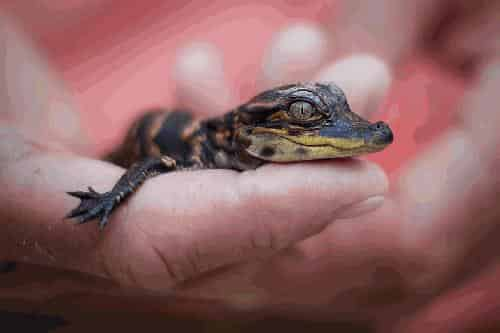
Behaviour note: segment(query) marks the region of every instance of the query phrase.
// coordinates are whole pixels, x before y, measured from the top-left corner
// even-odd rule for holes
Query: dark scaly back
[[[174,111],[170,112],[165,109],[155,109],[148,112],[135,120],[127,133],[123,143],[114,151],[107,155],[104,159],[108,161],[126,168],[130,167],[134,163],[142,160],[148,157],[158,157],[162,155],[167,155],[175,160],[181,165],[187,164],[191,157],[192,151],[192,147],[188,137],[190,133],[196,131],[199,127],[197,122],[194,122],[190,113],[183,111]]]
[[[234,111],[229,112],[221,116],[208,119],[200,122],[193,119],[191,113],[179,110],[169,112],[164,109],[156,109],[144,114],[133,123],[122,144],[114,151],[104,158],[108,161],[128,169],[133,164],[149,157],[159,157],[165,155],[175,160],[179,167],[188,168],[192,167],[199,168],[218,168],[241,169],[253,168],[257,165],[253,162],[250,167],[238,164],[241,158],[234,156],[241,153],[239,147],[235,147],[233,138],[238,117],[238,113]]]

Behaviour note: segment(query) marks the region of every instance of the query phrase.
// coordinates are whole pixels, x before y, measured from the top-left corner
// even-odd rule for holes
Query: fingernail
[[[381,207],[385,200],[384,196],[380,195],[376,195],[358,203],[352,204],[338,209],[338,214],[336,215],[336,219],[343,219],[352,218],[363,215],[367,213],[375,210]]]

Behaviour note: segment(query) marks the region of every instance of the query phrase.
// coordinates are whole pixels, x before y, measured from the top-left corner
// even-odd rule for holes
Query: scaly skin
[[[393,141],[393,135],[388,125],[382,122],[371,123],[352,112],[341,89],[332,83],[301,83],[279,87],[263,92],[244,104],[230,111],[223,116],[202,121],[194,121],[188,112],[178,111],[154,110],[143,116],[134,123],[122,145],[105,159],[128,169],[109,192],[99,193],[89,187],[87,191],[67,192],[82,202],[66,216],[82,224],[97,218],[101,229],[107,224],[111,213],[121,202],[135,192],[144,181],[158,174],[174,171],[217,168],[243,171],[256,168],[266,163],[277,163],[350,157],[382,150]]]

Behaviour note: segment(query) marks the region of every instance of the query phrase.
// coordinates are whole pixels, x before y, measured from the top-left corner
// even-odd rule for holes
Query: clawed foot
[[[88,187],[88,192],[83,191],[67,192],[68,194],[81,200],[79,206],[72,210],[65,218],[75,218],[76,222],[80,224],[88,222],[95,218],[99,218],[99,228],[102,230],[108,222],[110,214],[115,207],[119,200],[119,197],[112,192],[98,193],[92,187]]]

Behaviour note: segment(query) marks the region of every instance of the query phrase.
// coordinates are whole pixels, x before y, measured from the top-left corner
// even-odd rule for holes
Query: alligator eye
[[[314,108],[313,105],[307,102],[303,101],[299,101],[291,104],[289,108],[289,113],[291,117],[295,119],[300,121],[304,121],[309,119],[313,116],[314,112]]]

